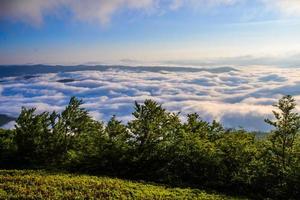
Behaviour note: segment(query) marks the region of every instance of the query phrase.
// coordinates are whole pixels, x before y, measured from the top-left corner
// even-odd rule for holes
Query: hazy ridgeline
[[[177,113],[170,113],[155,101],[147,100],[142,104],[136,103],[134,106],[133,119],[125,125],[114,116],[107,124],[92,119],[88,112],[80,106],[83,102],[73,97],[62,113],[51,112],[36,113],[34,108],[23,108],[16,122],[15,130],[0,130],[0,167],[4,169],[13,168],[49,169],[115,176],[123,178],[151,181],[179,186],[190,186],[243,195],[254,198],[262,198],[295,199],[299,198],[300,178],[300,139],[299,135],[300,125],[300,118],[298,114],[293,112],[296,105],[294,99],[290,96],[284,96],[275,106],[274,117],[276,121],[266,120],[275,129],[263,138],[257,138],[254,133],[248,132],[242,129],[226,129],[219,123],[215,121],[211,123],[202,120],[197,113],[188,114],[186,122],[182,122]]]

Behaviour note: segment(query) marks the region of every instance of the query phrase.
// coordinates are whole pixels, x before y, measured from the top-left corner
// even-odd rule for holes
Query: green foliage
[[[270,170],[272,176],[276,177],[276,184],[275,186],[277,190],[276,192],[281,193],[282,189],[287,193],[294,193],[294,191],[290,189],[292,185],[290,184],[291,178],[293,183],[299,186],[299,179],[295,182],[295,178],[299,178],[299,149],[297,140],[299,136],[300,126],[300,118],[299,114],[293,111],[296,106],[295,100],[289,94],[280,99],[278,103],[274,105],[280,111],[273,111],[275,121],[270,120],[268,119],[264,121],[271,125],[276,129],[269,135],[268,140],[270,144],[268,149],[269,153],[269,160],[273,160],[268,166],[274,167],[273,170]]]
[[[83,133],[84,133],[90,129],[90,124],[94,123],[93,122],[85,109],[80,107],[82,105],[82,101],[74,97],[73,96],[70,100],[69,104],[61,114],[61,116],[59,116],[59,119],[57,125],[59,130],[63,131],[67,136],[71,137],[75,137]]]
[[[17,148],[17,153],[19,164],[26,166],[54,166],[59,164],[67,166],[77,167],[81,163],[85,161],[86,157],[92,157],[103,134],[103,127],[102,123],[96,121],[91,118],[86,110],[80,107],[82,102],[76,98],[72,97],[67,107],[61,114],[44,112],[36,115],[35,108],[27,109],[23,107],[21,113],[16,122],[16,133],[15,140]]]
[[[246,132],[242,130],[234,131],[223,135],[223,137],[216,141],[216,147],[218,150],[218,156],[220,160],[219,167],[223,168],[217,172],[222,172],[220,175],[223,184],[229,186],[239,185],[240,189],[244,184],[246,188],[251,182],[252,171],[256,166],[252,166],[253,162],[256,158],[257,152],[259,151],[256,144],[254,135]]]
[[[273,111],[276,121],[272,121],[268,119],[265,121],[276,128],[275,129],[269,138],[272,144],[272,151],[276,157],[276,160],[282,169],[287,171],[287,167],[291,164],[291,151],[293,151],[295,138],[300,129],[300,117],[298,113],[294,113],[293,111],[296,105],[295,101],[292,97],[288,95],[279,100],[278,104],[273,105],[279,109],[279,112]]]
[[[81,168],[87,169],[86,165],[94,159],[97,155],[98,149],[101,148],[100,144],[102,141],[104,136],[103,123],[93,120],[85,109],[81,107],[82,101],[74,97],[73,96],[70,100],[69,104],[61,114],[62,115],[58,115],[58,119],[54,126],[53,130],[59,137],[61,142],[59,147],[61,156],[60,160],[62,163],[62,165],[70,169],[75,170]]]
[[[21,162],[28,165],[45,165],[49,164],[56,155],[54,155],[52,150],[56,150],[55,136],[53,133],[51,128],[53,119],[51,118],[55,117],[55,113],[50,115],[47,111],[40,114],[35,114],[35,108],[30,109],[22,108],[21,114],[16,121],[16,133],[15,140],[17,147],[17,155]]]
[[[104,170],[106,174],[121,175],[124,173],[127,173],[124,167],[129,160],[129,151],[131,148],[130,141],[130,135],[129,131],[125,125],[121,121],[117,120],[114,115],[109,121],[106,126],[104,132],[105,132],[106,140],[103,140],[101,144],[98,145],[102,147],[98,152],[98,158],[102,164],[100,166],[102,170]]]
[[[225,129],[221,124],[215,121],[211,123],[205,121],[196,113],[188,114],[185,123],[180,120],[178,113],[171,113],[167,111],[159,104],[152,100],[145,100],[144,104],[135,103],[132,120],[125,124],[119,121],[115,115],[105,124],[90,118],[88,111],[81,107],[82,101],[72,97],[67,107],[61,113],[51,112],[37,113],[34,108],[29,109],[23,108],[16,122],[15,130],[0,130],[0,168],[47,168],[102,175],[106,175],[164,183],[175,186],[191,185],[236,194],[246,195],[255,199],[271,198],[278,199],[295,199],[299,196],[300,180],[300,116],[293,111],[296,105],[294,99],[290,96],[285,96],[275,105],[280,111],[274,111],[274,120],[265,120],[275,128],[265,137],[257,136],[244,130]],[[32,177],[26,172],[5,171],[9,173],[17,173],[17,176],[9,176],[0,171],[0,199],[4,197],[29,199],[34,198],[58,199],[64,197],[71,199],[76,197],[80,199],[98,197],[106,199],[120,198],[145,199],[180,199],[209,198],[206,194],[190,191],[155,188],[152,192],[152,186],[142,187],[141,185],[129,186],[115,182],[110,186],[93,177],[54,176],[47,174],[33,173]],[[23,187],[25,183],[33,186],[28,191]],[[56,178],[61,180],[61,185],[50,180]],[[12,181],[7,183],[8,187],[3,187],[3,180]],[[46,176],[45,182],[40,183],[42,176]],[[25,173],[24,178],[18,176],[19,173]],[[111,190],[117,185],[118,190]],[[101,189],[97,192],[93,187]],[[17,185],[11,182],[17,182],[21,184]],[[39,189],[36,185],[43,185]]]
[[[0,167],[9,167],[14,165],[15,163],[13,162],[16,155],[16,145],[14,141],[15,135],[15,131],[13,130],[8,130],[0,129]]]
[[[69,174],[61,174],[49,173],[41,171],[15,171],[2,170],[0,173],[0,199],[49,199],[53,200],[58,199],[147,199],[151,200],[158,199],[191,199],[212,200],[235,199],[235,198],[227,196],[210,193],[195,189],[168,188],[164,186],[120,180],[103,177],[86,176],[82,175],[81,176]]]
[[[133,135],[135,139],[135,144],[139,150],[142,154],[148,149],[152,147],[158,143],[165,138],[168,133],[169,132],[165,131],[168,126],[169,120],[169,114],[159,104],[154,101],[150,100],[146,100],[143,105],[139,104],[136,102],[134,107],[135,111],[133,115],[135,119],[134,119],[128,123],[128,127]]]
[[[135,103],[133,115],[134,119],[128,123],[128,128],[131,134],[130,143],[133,147],[130,152],[132,163],[130,167],[132,170],[132,177],[139,178],[148,177],[149,180],[155,180],[164,179],[163,175],[165,171],[165,165],[168,165],[169,158],[166,153],[173,138],[175,138],[178,131],[181,127],[180,121],[177,114],[168,113],[164,108],[156,102],[151,100],[144,100],[146,101],[142,104]]]

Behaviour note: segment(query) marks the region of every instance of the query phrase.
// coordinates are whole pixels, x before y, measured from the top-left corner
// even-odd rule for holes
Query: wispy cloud
[[[274,9],[280,12],[285,15],[292,16],[300,16],[300,1],[298,0],[263,0],[263,1],[270,9]]]
[[[186,6],[194,8],[196,7],[197,8],[211,7],[223,5],[232,5],[239,2],[243,1],[245,0],[171,0],[170,3],[169,8],[172,10],[176,10],[184,6]]]
[[[35,25],[41,25],[43,22],[43,18],[47,15],[53,15],[53,13],[59,12],[59,9],[63,7],[63,8],[67,9],[72,13],[74,18],[81,21],[96,21],[105,24],[109,22],[112,15],[119,10],[124,8],[125,9],[148,10],[152,8],[156,5],[156,0],[47,0],[43,1],[37,0],[2,0],[0,3],[0,16],[6,18],[10,18],[14,20],[18,20],[34,24]]]
[[[177,10],[183,7],[188,7],[193,9],[212,8],[218,6],[233,6],[233,5],[249,1],[250,0],[166,0],[91,0],[46,0],[42,1],[38,0],[2,0],[0,3],[0,17],[28,23],[38,26],[43,24],[44,17],[50,15],[59,15],[63,8],[69,10],[73,18],[80,21],[89,22],[98,22],[103,25],[109,23],[114,14],[123,10],[135,10],[146,13],[154,13],[159,14],[166,11],[172,11]],[[259,0],[259,2],[266,5],[266,8],[274,9],[288,15],[299,15],[300,11],[300,2],[297,0]]]

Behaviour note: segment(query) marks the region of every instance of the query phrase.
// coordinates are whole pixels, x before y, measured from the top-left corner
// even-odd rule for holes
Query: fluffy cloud
[[[38,25],[42,23],[43,22],[43,18],[46,13],[49,12],[55,8],[60,5],[60,0],[47,1],[33,0],[2,0],[0,3],[0,17],[5,18],[10,18],[14,20],[18,20],[29,23],[34,23],[32,24]]]
[[[50,15],[54,15],[61,16],[62,11],[67,9],[76,20],[87,22],[99,22],[103,25],[109,23],[112,17],[116,12],[124,10],[136,10],[148,13],[157,13],[159,14],[168,10],[177,10],[183,7],[188,7],[194,9],[199,9],[224,5],[226,6],[230,6],[247,1],[248,0],[46,0],[42,1],[38,0],[0,0],[0,17],[3,18],[26,22],[37,26],[41,25],[45,16]],[[298,0],[260,0],[266,7],[277,10],[288,15],[298,15],[300,12],[300,4]]]
[[[47,0],[43,1],[37,0],[2,0],[0,3],[0,16],[5,18],[6,17],[27,22],[36,25],[41,25],[46,14],[55,14],[59,15],[59,9],[64,8],[69,9],[76,19],[83,21],[98,21],[102,24],[105,24],[109,22],[111,16],[118,10],[122,8],[132,9],[143,10],[151,9],[156,4],[156,0]]]
[[[164,107],[173,112],[180,112],[183,119],[190,112],[198,112],[203,119],[211,121],[215,119],[221,122],[227,127],[237,127],[242,126],[250,130],[266,130],[270,128],[263,122],[264,118],[271,117],[273,105],[283,94],[293,94],[300,104],[300,84],[299,79],[300,73],[299,69],[261,67],[241,68],[237,70],[197,70],[186,69],[177,70],[165,68],[161,71],[154,68],[128,67],[130,68],[114,68],[96,71],[82,71],[66,72],[42,74],[28,78],[14,77],[0,79],[2,94],[0,98],[0,113],[17,116],[22,106],[31,107],[37,107],[39,111],[55,110],[60,111],[65,107],[72,95],[84,99],[84,107],[89,110],[95,119],[107,120],[115,113],[122,121],[128,121],[131,117],[134,101],[142,102],[146,99],[153,99],[163,104]]]
[[[264,0],[264,1],[270,8],[278,10],[283,14],[286,15],[300,15],[300,1],[298,0]]]
[[[122,8],[141,10],[146,10],[153,9],[155,5],[155,0],[108,0],[110,1],[104,0],[88,0],[82,1],[78,0],[76,1],[68,1],[68,4],[74,13],[75,18],[82,21],[100,21],[101,24],[107,24],[110,20],[111,16],[118,10]]]

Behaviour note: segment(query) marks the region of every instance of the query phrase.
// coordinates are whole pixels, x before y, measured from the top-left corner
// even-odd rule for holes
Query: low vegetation
[[[209,194],[200,190],[194,189],[166,188],[168,187],[150,184],[127,181],[116,179],[83,175],[78,175],[62,173],[58,174],[41,171],[32,171],[24,170],[20,171],[14,170],[0,170],[0,199],[49,199],[53,200],[72,199],[124,199],[147,199],[151,200],[160,199],[168,199],[173,200],[178,199],[191,199],[212,200],[235,199],[227,196],[214,194]]]
[[[147,100],[143,103],[134,105],[133,119],[126,124],[122,123],[114,115],[107,124],[92,119],[86,110],[81,107],[82,101],[73,97],[68,105],[62,113],[50,112],[37,113],[34,108],[23,108],[17,120],[15,130],[0,130],[0,167],[4,169],[13,169],[17,168],[59,170],[97,175],[102,175],[167,184],[171,186],[187,186],[237,195],[245,195],[250,198],[261,199],[267,198],[278,199],[297,199],[300,195],[300,117],[294,110],[296,106],[295,101],[291,96],[285,96],[275,105],[274,118],[265,121],[275,128],[264,137],[257,138],[254,134],[241,129],[226,129],[219,123],[215,121],[211,123],[202,120],[197,113],[188,114],[186,122],[182,122],[177,113],[170,113],[157,103],[151,100]],[[47,190],[52,191],[50,195],[66,196],[95,195],[104,195],[108,198],[113,198],[117,195],[146,195],[139,198],[147,199],[183,197],[187,194],[190,198],[197,197],[202,198],[202,193],[195,190],[164,189],[160,187],[145,185],[139,185],[135,187],[134,183],[126,182],[122,185],[119,180],[111,179],[97,179],[96,177],[42,174],[38,172],[30,174],[25,171],[1,171],[1,195],[29,195],[48,195]],[[104,193],[94,190],[94,183],[96,188],[98,184],[104,187],[104,180],[119,188],[119,190],[103,189]],[[54,180],[61,180],[65,183],[61,185]],[[161,197],[155,194],[166,195]]]

